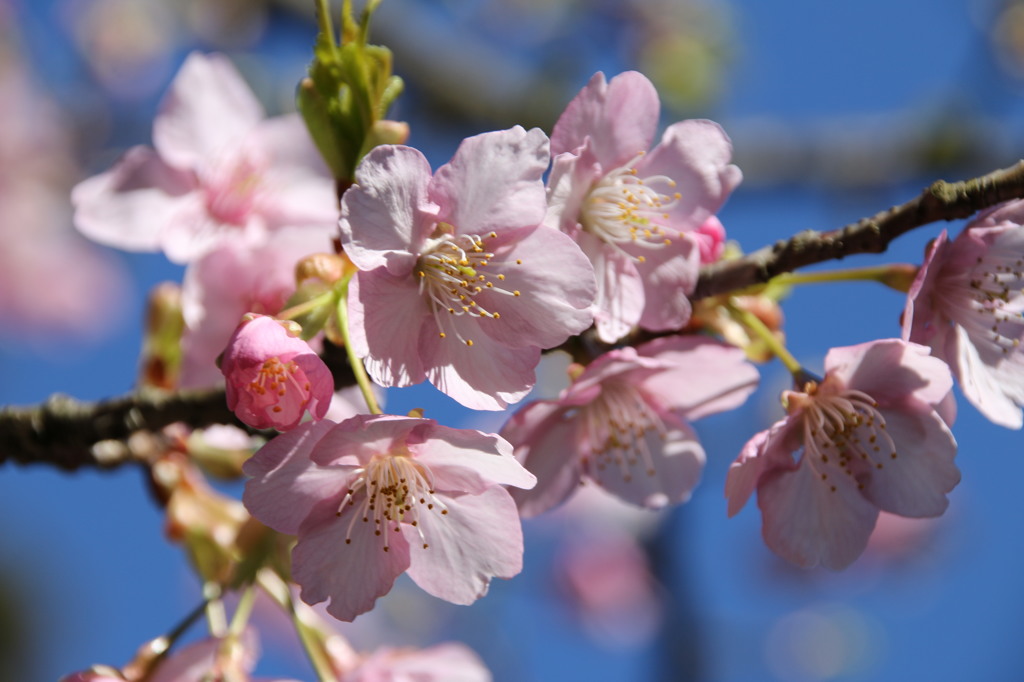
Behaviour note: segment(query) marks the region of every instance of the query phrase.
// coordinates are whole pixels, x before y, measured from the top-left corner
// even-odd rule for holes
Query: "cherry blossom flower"
[[[464,645],[456,643],[444,643],[425,649],[401,649],[383,647],[362,658],[357,665],[342,674],[338,682],[396,682],[408,680],[418,682],[491,682],[492,676],[477,655]]]
[[[98,242],[132,251],[164,251],[169,259],[180,264],[192,261],[223,243],[262,243],[270,232],[285,226],[324,228],[338,220],[333,183],[299,116],[295,115],[266,119],[261,106],[230,62],[224,56],[193,53],[187,58],[163,101],[153,127],[154,149],[133,146],[112,169],[82,182],[72,191],[76,225],[82,233]]]
[[[274,318],[252,314],[238,326],[223,355],[221,369],[226,379],[226,395],[228,406],[243,422],[255,428],[293,429],[308,410],[315,420],[323,418],[333,398],[333,378],[329,369],[305,341],[291,334]]]
[[[864,549],[881,510],[912,518],[941,516],[948,504],[946,494],[961,480],[954,462],[956,443],[941,412],[953,386],[950,371],[942,361],[929,355],[927,347],[891,339],[831,350],[825,358],[825,379],[808,379],[782,395],[788,415],[768,429],[757,434],[746,445],[730,469],[726,484],[729,516],[736,515],[756,488],[763,519],[763,534],[768,547],[786,559],[805,568],[820,564],[837,571],[853,562]]]
[[[655,508],[687,501],[699,480],[706,456],[688,420],[739,406],[756,386],[758,375],[741,350],[696,336],[658,338],[636,349],[628,347],[606,353],[590,364],[557,400],[533,402],[519,411],[501,432],[516,448],[516,456],[539,479],[535,489],[512,492],[524,517],[539,514],[565,501],[579,486],[581,480],[591,480],[609,492],[634,505]]]
[[[688,320],[691,309],[687,296],[695,286],[701,254],[694,234],[714,215],[741,179],[741,170],[729,163],[732,143],[717,124],[704,120],[686,120],[667,127],[659,144],[648,152],[658,123],[660,103],[653,85],[638,72],[626,72],[607,82],[599,71],[566,108],[554,127],[551,140],[554,161],[548,184],[550,208],[545,223],[560,228],[575,239],[594,264],[598,285],[595,320],[601,340],[612,344],[636,325],[655,331],[678,329]]]
[[[518,512],[505,486],[532,487],[536,479],[514,459],[510,445],[496,435],[444,427],[429,419],[383,415],[361,415],[336,425],[328,421],[306,423],[266,443],[243,468],[251,477],[242,500],[256,518],[273,529],[299,537],[292,554],[292,577],[301,587],[301,599],[311,605],[330,599],[327,612],[346,622],[371,609],[377,598],[389,592],[396,577],[405,571],[424,591],[455,604],[469,604],[485,594],[492,577],[509,578],[521,571],[523,544]]]
[[[532,386],[541,349],[555,346],[591,325],[595,284],[592,266],[572,241],[560,232],[540,225],[546,209],[541,176],[548,164],[548,139],[539,129],[516,128],[483,134],[464,140],[452,159],[432,176],[428,162],[418,150],[402,146],[379,146],[369,153],[356,171],[357,185],[346,192],[342,206],[341,232],[345,252],[359,269],[352,281],[349,300],[353,347],[374,380],[385,386],[407,386],[425,379],[469,408],[497,410],[523,398]]]
[[[223,244],[186,267],[182,290],[182,312],[186,326],[182,344],[182,373],[180,383],[182,387],[198,387],[211,385],[222,377],[214,362],[229,340],[242,316],[248,312],[271,315],[278,313],[295,290],[295,264],[303,257],[329,248],[333,225],[322,229],[285,228],[272,233],[265,244]]]
[[[904,318],[904,339],[930,346],[933,354],[948,363],[966,398],[990,420],[1005,427],[1020,429],[1024,424],[1021,407],[1024,401],[1024,291],[1024,201],[1015,201],[982,214],[953,241],[948,240],[945,231],[930,245],[925,260],[909,292]]]

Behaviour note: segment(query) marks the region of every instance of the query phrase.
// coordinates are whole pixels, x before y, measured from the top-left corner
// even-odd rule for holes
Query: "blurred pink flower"
[[[188,263],[222,244],[261,244],[271,232],[285,226],[321,228],[335,224],[338,216],[333,182],[298,115],[265,119],[263,109],[231,63],[223,56],[192,53],[185,61],[161,105],[153,130],[154,149],[133,146],[111,170],[78,183],[72,194],[77,228],[95,241],[131,251],[164,251],[170,261]]]
[[[59,682],[125,682],[125,678],[116,673],[116,671],[105,672],[93,670],[86,670],[73,673],[60,678]]]
[[[284,431],[297,427],[307,409],[314,419],[322,419],[333,398],[333,377],[329,369],[304,340],[290,334],[275,318],[255,314],[240,324],[229,341],[222,358],[221,369],[226,379],[226,395],[228,406],[244,423],[257,429],[274,428]]]
[[[662,619],[662,598],[646,552],[633,534],[613,525],[597,528],[585,524],[572,527],[555,555],[555,569],[566,601],[591,635],[608,645],[623,647],[637,646],[647,642],[656,634]]]
[[[165,660],[159,664],[153,674],[145,678],[147,682],[207,682],[211,680],[222,682],[257,682],[250,675],[259,656],[259,647],[254,630],[246,630],[241,637],[229,636],[222,638],[208,637],[188,645],[173,653]],[[291,680],[276,679],[268,682],[295,682]]]
[[[155,667],[150,670],[155,657],[144,648],[138,659],[125,666],[123,671],[116,671],[105,666],[95,666],[90,670],[79,672],[62,678],[60,682],[117,682],[146,680],[144,682],[209,682],[213,680],[220,682],[258,682],[250,676],[260,654],[258,641],[254,630],[248,628],[239,636],[207,637],[174,650],[163,659],[157,661]],[[294,682],[294,680],[276,679],[265,682]]]
[[[657,92],[648,79],[638,72],[625,72],[607,82],[599,71],[568,106],[555,125],[551,139],[553,166],[548,182],[549,208],[546,222],[572,236],[594,264],[598,285],[595,319],[600,339],[611,344],[627,334],[635,324],[652,331],[678,329],[688,321],[692,309],[687,297],[695,285],[702,254],[713,255],[713,250],[698,248],[695,233],[707,224],[742,178],[740,170],[729,162],[732,152],[730,140],[716,123],[703,120],[682,121],[667,127],[659,144],[647,153],[657,127],[660,107]]]
[[[490,682],[493,677],[476,654],[464,645],[457,643],[444,643],[425,649],[400,649],[383,647],[362,658],[356,666],[343,673],[338,682]]]
[[[705,455],[688,420],[739,406],[755,388],[759,375],[740,350],[696,335],[659,338],[635,349],[631,347],[610,351],[591,363],[557,400],[533,402],[517,412],[501,432],[514,446],[517,458],[539,479],[536,488],[512,492],[523,516],[534,516],[564,502],[579,486],[581,480],[590,480],[616,496],[635,505],[654,508],[687,501],[700,478]]]
[[[731,467],[726,482],[729,516],[736,515],[756,488],[763,519],[763,535],[768,546],[784,558],[805,568],[820,564],[832,569],[845,568],[863,552],[881,510],[909,517],[941,516],[949,503],[945,495],[957,485],[961,476],[954,462],[956,443],[942,415],[953,382],[947,365],[928,354],[927,347],[891,339],[831,350],[826,357],[824,380],[808,380],[797,390],[785,391],[782,397],[789,415],[751,439]]]
[[[1024,201],[1014,201],[981,214],[950,243],[944,230],[931,245],[909,293],[903,320],[905,339],[930,346],[934,355],[948,363],[966,398],[990,420],[1005,427],[1020,429],[1024,424],[1021,407],[1024,403],[1024,240]]]
[[[131,286],[121,263],[84,240],[72,229],[67,191],[76,170],[72,157],[72,141],[59,112],[34,84],[29,73],[12,52],[0,54],[0,237],[4,245],[0,252],[0,327],[4,336],[48,338],[54,336],[100,337],[123,317],[125,293]]]
[[[311,605],[330,599],[327,612],[346,622],[371,609],[377,598],[389,592],[396,577],[406,571],[415,583],[434,596],[458,604],[469,604],[485,594],[492,577],[510,578],[521,571],[523,546],[520,520],[513,501],[502,485],[531,487],[536,479],[513,458],[510,445],[496,435],[439,426],[434,420],[382,415],[362,415],[337,424],[326,421],[305,424],[270,441],[247,462],[243,470],[250,477],[242,501],[258,520],[278,531],[299,536],[292,554],[292,576],[302,589],[301,598]]]
[[[248,312],[271,315],[278,314],[296,288],[295,265],[303,257],[330,248],[330,236],[336,228],[332,225],[319,229],[285,228],[272,233],[264,244],[222,245],[189,265],[186,270],[182,290],[182,311],[186,327],[183,348],[181,387],[197,387],[211,385],[222,377],[215,363],[244,314]]]
[[[593,270],[574,242],[559,232],[539,225],[546,209],[541,177],[548,164],[548,140],[541,131],[516,128],[466,138],[449,162],[432,175],[427,161],[419,151],[405,146],[381,146],[370,152],[357,169],[357,185],[344,194],[341,229],[345,252],[360,270],[353,278],[349,300],[353,346],[375,381],[385,386],[405,386],[427,380],[469,408],[495,410],[522,399],[533,385],[541,348],[553,347],[592,324]]]

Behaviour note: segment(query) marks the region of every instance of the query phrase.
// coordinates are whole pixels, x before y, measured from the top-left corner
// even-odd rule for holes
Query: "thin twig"
[[[883,253],[893,239],[917,227],[943,220],[948,221],[967,217],[978,211],[1011,199],[1024,198],[1024,160],[1009,168],[998,170],[978,178],[955,183],[936,181],[913,200],[829,232],[804,231],[791,238],[760,249],[736,260],[720,262],[703,268],[694,293],[691,298],[695,300],[740,290],[758,284],[766,283],[774,276],[813,264],[861,253]]]

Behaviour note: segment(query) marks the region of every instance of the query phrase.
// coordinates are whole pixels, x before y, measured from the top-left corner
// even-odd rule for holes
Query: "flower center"
[[[886,428],[885,419],[877,408],[877,402],[864,392],[848,389],[833,393],[823,393],[815,382],[808,382],[803,393],[787,392],[789,409],[803,409],[804,451],[810,465],[834,493],[837,487],[829,481],[829,469],[834,468],[851,477],[864,473],[868,469],[883,469],[885,460],[897,459],[896,447]],[[863,489],[863,483],[858,480],[858,489]]]
[[[503,288],[506,274],[493,272],[491,265],[494,253],[487,250],[484,238],[476,235],[442,233],[442,235],[428,242],[414,270],[419,282],[420,293],[428,299],[442,339],[451,332],[468,347],[473,345],[473,339],[464,338],[455,325],[446,319],[466,316],[474,318],[500,319],[500,313],[488,309],[484,302],[491,293],[519,298],[520,291]],[[442,222],[438,228],[450,232],[454,228]],[[490,240],[498,237],[497,233],[491,232],[487,236]],[[516,260],[516,265],[522,265],[522,260]]]
[[[976,342],[986,340],[997,353],[1008,355],[1018,349],[1024,329],[1024,315],[1021,311],[1021,292],[1024,287],[1024,260],[1018,252],[989,250],[984,256],[980,256],[967,275],[967,286],[965,290],[962,278],[944,279],[940,285],[940,296],[953,304],[946,309],[961,311],[956,322],[963,327]]]
[[[245,224],[256,202],[256,197],[263,183],[264,168],[261,163],[247,155],[224,161],[219,168],[215,168],[207,182],[205,190],[206,207],[211,216],[220,223],[240,226]]]
[[[640,178],[634,165],[627,165],[612,171],[593,187],[582,205],[580,222],[584,229],[620,251],[625,244],[647,248],[659,248],[671,243],[672,237],[681,236],[679,232],[669,227],[670,212],[680,199],[682,194],[675,192],[676,182],[669,177],[660,175]],[[643,263],[644,256],[629,256]]]
[[[291,408],[297,407],[301,410],[310,398],[310,383],[304,373],[293,360],[285,362],[275,356],[265,360],[248,387],[250,394],[255,398],[255,406],[264,409],[270,408],[274,413],[281,413],[286,407]]]
[[[407,454],[388,453],[374,456],[366,466],[359,470],[341,503],[338,512],[339,517],[345,506],[355,507],[346,535],[346,544],[350,544],[352,530],[357,520],[374,525],[374,534],[383,538],[383,551],[389,551],[388,529],[398,533],[403,523],[413,526],[418,530],[424,549],[429,548],[418,521],[423,513],[430,512],[446,515],[448,511],[445,505],[436,497],[429,471]]]
[[[610,466],[618,468],[624,480],[632,481],[634,468],[640,466],[648,476],[654,476],[656,472],[647,439],[649,432],[655,432],[662,438],[666,437],[666,427],[640,392],[633,386],[624,382],[611,381],[603,383],[600,395],[582,410],[582,414],[589,443],[589,457],[596,468],[601,471]]]

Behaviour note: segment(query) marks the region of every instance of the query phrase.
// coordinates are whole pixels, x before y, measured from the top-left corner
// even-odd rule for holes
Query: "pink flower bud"
[[[710,216],[705,222],[698,227],[694,233],[699,248],[701,265],[715,262],[720,258],[725,247],[726,232],[720,220],[715,216]]]
[[[223,355],[221,369],[226,379],[226,393],[228,405],[243,422],[255,428],[274,428],[284,431],[296,427],[307,409],[315,420],[323,418],[333,396],[333,378],[328,368],[307,343],[289,332],[275,318],[250,314],[234,332]]]

